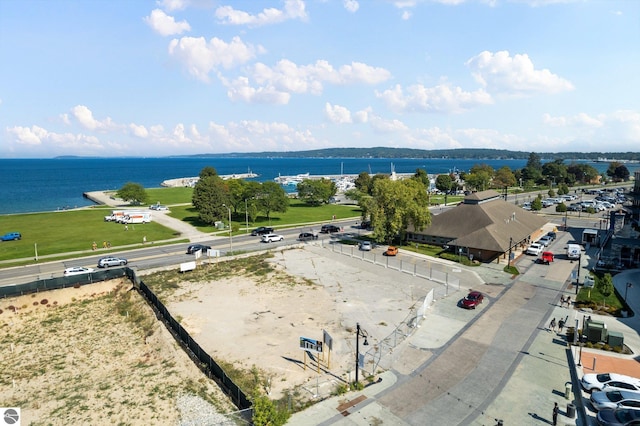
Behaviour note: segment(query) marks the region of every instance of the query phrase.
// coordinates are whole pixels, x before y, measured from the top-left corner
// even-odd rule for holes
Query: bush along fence
[[[243,410],[251,408],[252,404],[245,393],[228,377],[224,371],[207,352],[203,350],[200,346],[179,323],[170,313],[166,307],[162,304],[154,293],[145,285],[143,281],[133,277],[133,281],[135,286],[152,307],[158,319],[163,321],[176,340],[180,343],[187,353],[203,372],[211,379],[215,380],[224,392],[226,392],[238,409]]]

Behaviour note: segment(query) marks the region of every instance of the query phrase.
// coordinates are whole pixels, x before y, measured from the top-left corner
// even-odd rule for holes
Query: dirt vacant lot
[[[370,347],[360,347],[363,352],[372,348],[407,318],[413,307],[433,287],[433,283],[310,245],[306,247],[277,250],[265,256],[257,273],[247,260],[230,272],[220,264],[200,265],[193,275],[179,274],[173,270],[142,277],[199,344],[215,359],[249,373],[254,369],[260,372],[262,390],[275,400],[289,394],[295,398],[312,399],[316,394],[326,396],[347,380],[353,380],[356,322],[368,332]],[[199,412],[230,411],[234,409],[212,381],[206,379],[155,317],[148,306],[126,281],[118,281],[0,300],[0,326],[3,330],[0,351],[0,398],[6,406],[22,407],[24,424],[198,424],[189,410]],[[299,349],[299,337],[322,340],[324,330],[333,338],[333,350],[322,355],[319,375],[316,358]],[[171,285],[163,287],[152,283],[155,279]]]

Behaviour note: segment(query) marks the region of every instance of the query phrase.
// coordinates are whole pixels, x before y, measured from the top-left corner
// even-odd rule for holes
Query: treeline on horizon
[[[493,149],[466,148],[456,149],[425,150],[405,148],[371,147],[373,148],[335,148],[301,151],[272,152],[239,153],[217,154],[206,154],[190,155],[184,157],[245,157],[268,158],[382,158],[386,159],[401,158],[413,158],[436,159],[448,158],[463,159],[475,159],[479,160],[494,159],[502,160],[506,159],[527,160],[532,152],[528,151],[516,151]],[[550,153],[534,153],[544,160],[587,160],[592,161],[601,160],[612,161],[616,160],[633,161],[640,161],[640,152],[562,152]]]

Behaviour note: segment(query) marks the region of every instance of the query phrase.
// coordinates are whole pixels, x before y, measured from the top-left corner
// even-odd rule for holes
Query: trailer
[[[130,213],[124,216],[120,223],[127,224],[147,223],[151,222],[152,216],[151,218],[151,213],[147,212],[138,212],[134,213]]]

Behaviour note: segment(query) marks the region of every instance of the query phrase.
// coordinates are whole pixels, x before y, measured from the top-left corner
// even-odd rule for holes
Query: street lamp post
[[[230,248],[230,252],[234,251],[233,250],[232,239],[232,234],[231,215],[231,209],[225,204],[223,204],[223,207],[226,207],[228,211],[229,221],[229,234]]]
[[[630,282],[627,282],[626,284],[624,300],[626,305],[627,299],[627,295],[628,289],[632,287],[634,285]]]
[[[363,345],[366,346],[368,345],[367,336],[368,338],[368,333],[360,327],[359,323],[357,323],[356,336],[356,354],[355,363],[356,361],[355,370],[355,383],[357,384],[359,380],[358,378],[359,368],[359,338],[361,335],[364,339]]]
[[[248,210],[247,199],[245,199],[245,210],[246,228],[246,234],[248,234]]]
[[[578,295],[579,287],[579,282],[581,263],[581,252],[579,253],[578,264],[577,274],[576,283],[576,296]]]

